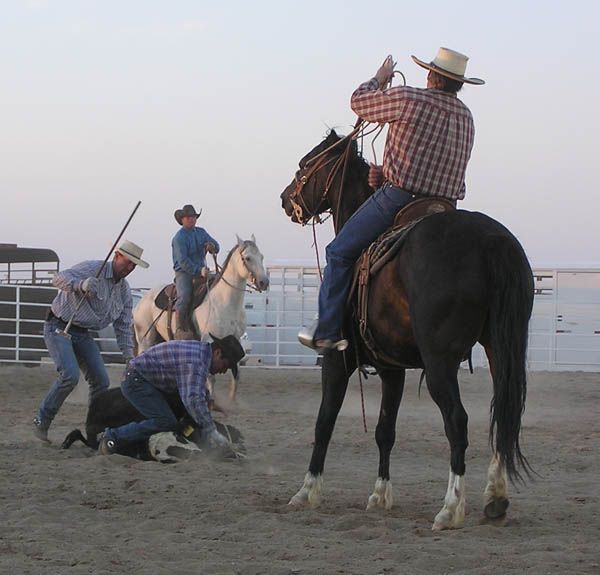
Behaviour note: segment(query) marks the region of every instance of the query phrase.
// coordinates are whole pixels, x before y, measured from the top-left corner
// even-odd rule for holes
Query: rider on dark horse
[[[218,242],[208,234],[205,229],[195,225],[202,210],[198,213],[192,205],[186,205],[181,209],[176,210],[174,216],[181,228],[172,239],[172,251],[177,297],[175,305],[177,317],[177,326],[175,338],[180,340],[195,339],[191,319],[194,278],[202,278],[206,267],[206,253],[218,254],[220,248]]]
[[[351,107],[361,119],[376,123],[390,123],[385,147],[383,166],[370,166],[369,183],[377,190],[346,223],[326,249],[327,264],[319,294],[319,308],[318,325],[311,326],[309,333],[299,333],[300,341],[318,350],[343,349],[348,345],[341,334],[345,306],[351,282],[353,266],[363,250],[392,225],[398,211],[411,202],[422,197],[441,197],[454,203],[465,197],[465,172],[474,141],[474,124],[470,110],[457,96],[464,83],[480,85],[484,80],[465,77],[467,57],[447,48],[440,48],[434,60],[426,63],[412,56],[417,64],[429,70],[426,89],[405,86],[385,89],[393,77],[395,64],[391,56],[387,57],[372,79],[360,85],[351,97]]]

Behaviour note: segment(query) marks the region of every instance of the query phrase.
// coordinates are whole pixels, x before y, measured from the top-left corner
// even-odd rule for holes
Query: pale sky
[[[86,259],[103,259],[139,199],[143,202],[124,237],[142,245],[150,270],[137,269],[129,278],[132,286],[149,286],[172,281],[170,240],[179,228],[172,213],[188,202],[204,210],[198,223],[220,242],[225,253],[235,244],[236,233],[245,239],[254,233],[267,264],[297,261],[315,264],[311,230],[290,223],[280,206],[279,194],[292,178],[299,159],[334,127],[346,134],[356,119],[348,104],[353,89],[373,75],[387,54],[393,55],[410,86],[425,87],[427,72],[412,62],[411,53],[428,62],[442,45],[469,55],[467,74],[485,79],[486,86],[465,86],[459,97],[473,110],[477,138],[467,174],[467,197],[459,207],[484,212],[502,222],[520,239],[534,267],[600,267],[598,220],[600,205],[598,184],[600,121],[598,109],[598,30],[600,4],[594,1],[428,1],[222,1],[0,0],[1,205],[0,242],[55,249],[64,268]],[[321,249],[333,235],[330,221],[317,230]]]

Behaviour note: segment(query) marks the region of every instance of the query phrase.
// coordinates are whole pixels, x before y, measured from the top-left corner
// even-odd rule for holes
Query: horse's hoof
[[[484,512],[485,516],[489,519],[496,519],[504,516],[509,505],[509,499],[502,497],[493,499],[486,504],[484,508]]]
[[[390,480],[385,480],[381,478],[378,478],[375,484],[374,492],[369,496],[366,509],[367,511],[379,508],[387,510],[391,510],[393,506],[392,484]]]
[[[435,517],[432,527],[432,531],[440,531],[450,529],[459,529],[463,527],[464,523],[464,512],[460,512],[456,510],[454,512],[444,507]]]
[[[303,489],[302,489],[292,497],[288,503],[289,506],[296,507],[298,508],[307,506],[308,502],[308,493]]]
[[[369,496],[368,501],[366,508],[367,511],[374,510],[378,508],[383,506],[381,500],[379,496],[375,494],[373,494]]]

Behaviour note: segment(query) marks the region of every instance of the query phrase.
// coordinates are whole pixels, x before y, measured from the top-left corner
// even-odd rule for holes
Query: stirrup
[[[314,341],[314,345],[316,350],[320,351],[333,350],[340,351],[345,351],[348,347],[348,340],[344,339],[335,340],[327,339],[323,339]]]
[[[348,341],[345,339],[341,339],[336,341],[329,339],[323,339],[315,341],[314,336],[318,323],[318,317],[307,327],[303,327],[298,334],[298,339],[301,344],[316,351],[332,350],[343,351],[348,348]]]
[[[297,335],[299,342],[303,345],[312,349],[317,349],[314,345],[314,337],[316,330],[318,326],[318,314],[316,314],[314,319],[309,326],[305,326],[301,328]]]

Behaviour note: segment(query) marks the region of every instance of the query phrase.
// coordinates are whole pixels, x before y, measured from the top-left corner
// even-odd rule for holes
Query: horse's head
[[[330,199],[328,192],[333,180],[337,174],[333,171],[339,158],[344,150],[342,143],[344,139],[336,134],[335,130],[331,130],[324,140],[301,159],[299,163],[299,169],[296,173],[294,178],[281,194],[282,206],[288,216],[296,223],[305,224],[312,218],[321,214],[331,208]]]
[[[282,207],[294,223],[306,224],[313,218],[319,222],[319,215],[329,210],[334,213],[336,231],[347,218],[366,198],[369,192],[367,181],[368,165],[358,153],[356,142],[348,137],[341,137],[332,129],[325,139],[301,159],[294,178],[281,194]],[[358,184],[360,189],[352,192],[348,198],[344,198],[344,206],[340,202],[343,186]]]
[[[237,268],[237,272],[259,291],[265,291],[269,285],[269,280],[267,272],[263,264],[264,256],[257,247],[254,235],[252,235],[250,240],[242,240],[237,236],[237,245],[233,251],[234,256],[233,260]]]

